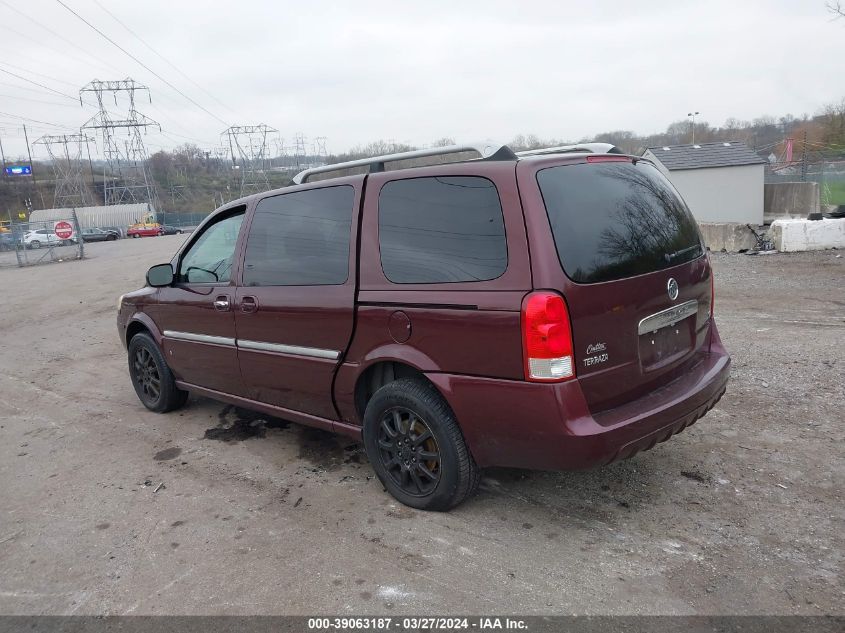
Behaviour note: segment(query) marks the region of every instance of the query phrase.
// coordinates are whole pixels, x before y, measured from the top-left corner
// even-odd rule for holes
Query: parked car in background
[[[18,241],[12,232],[6,231],[4,232],[0,232],[0,251],[5,251],[14,250]]]
[[[166,412],[182,406],[191,392],[361,440],[377,477],[396,499],[418,509],[447,510],[474,494],[485,466],[562,470],[598,467],[652,448],[701,419],[725,394],[731,359],[721,342],[714,317],[713,271],[695,219],[672,185],[649,159],[621,154],[614,146],[594,144],[515,153],[506,146],[486,145],[428,149],[308,169],[294,177],[295,185],[228,203],[205,220],[170,261],[148,269],[146,287],[121,297],[117,322],[121,339],[127,347],[130,379],[141,402],[151,411]],[[384,163],[472,150],[482,159],[385,171]],[[369,164],[371,173],[309,181],[310,176]]]
[[[181,234],[185,232],[183,228],[170,225],[162,225],[164,235]]]
[[[27,248],[37,249],[46,246],[50,246],[69,245],[77,242],[77,237],[73,236],[67,239],[63,239],[58,237],[52,229],[38,229],[26,231],[21,239],[21,243]]]
[[[107,231],[114,233],[121,239],[127,236],[127,227],[106,226],[102,226],[101,229]]]
[[[87,228],[81,230],[83,242],[113,241],[120,238],[120,234],[116,231],[106,230],[99,228]]]
[[[153,223],[151,224],[136,224],[129,227],[127,231],[127,237],[135,238],[144,237],[160,236],[164,234],[164,228],[159,223]]]

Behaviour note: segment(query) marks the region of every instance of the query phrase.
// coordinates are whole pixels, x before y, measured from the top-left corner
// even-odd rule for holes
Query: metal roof
[[[682,170],[702,168],[710,168],[765,164],[765,160],[761,158],[743,142],[732,141],[695,144],[649,147],[648,151],[669,170]]]

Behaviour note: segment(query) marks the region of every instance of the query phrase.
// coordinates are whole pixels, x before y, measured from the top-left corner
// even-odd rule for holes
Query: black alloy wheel
[[[133,366],[134,368],[136,382],[140,385],[142,393],[142,400],[147,400],[151,402],[157,402],[161,394],[161,377],[156,364],[149,350],[145,347],[139,347],[135,351]]]
[[[413,496],[426,496],[435,490],[440,479],[441,469],[441,457],[438,445],[430,428],[422,418],[412,411],[403,407],[395,407],[385,412],[381,420],[378,439],[379,453],[383,466],[395,484],[407,494]]]
[[[176,409],[184,405],[188,397],[188,393],[176,387],[175,377],[167,365],[161,352],[154,340],[147,332],[135,334],[129,343],[128,356],[130,374],[136,393],[144,406],[154,412],[163,413]]]
[[[454,414],[449,405],[435,387],[423,376],[397,379],[377,389],[366,404],[363,419],[363,440],[367,456],[384,489],[402,503],[414,508],[431,511],[446,511],[460,504],[477,490],[480,479],[480,470],[473,459]]]

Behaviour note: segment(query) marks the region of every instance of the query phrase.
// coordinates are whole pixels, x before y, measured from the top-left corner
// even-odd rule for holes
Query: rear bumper
[[[545,470],[573,470],[593,467],[630,457],[642,450],[647,450],[693,424],[717,403],[725,391],[730,371],[730,358],[715,332],[708,351],[699,353],[694,366],[678,379],[643,397],[619,407],[592,415],[577,380],[553,385],[443,374],[428,374],[428,378],[438,387],[452,407],[475,459],[480,466],[503,466]]]

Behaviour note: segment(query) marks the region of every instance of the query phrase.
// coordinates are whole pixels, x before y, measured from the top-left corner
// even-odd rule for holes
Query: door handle
[[[245,296],[241,298],[240,309],[242,313],[255,313],[258,309],[258,301],[256,297],[252,296]]]
[[[230,301],[228,296],[222,295],[217,297],[216,297],[213,303],[215,310],[223,312],[226,312],[230,310]]]

